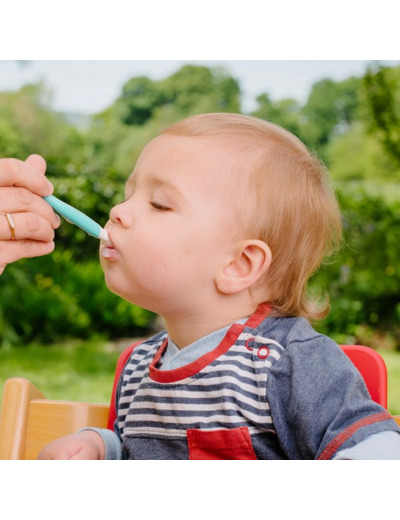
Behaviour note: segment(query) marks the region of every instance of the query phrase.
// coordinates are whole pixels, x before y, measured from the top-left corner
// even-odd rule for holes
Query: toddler
[[[400,458],[400,430],[388,412],[372,401],[360,375],[336,343],[312,329],[310,321],[327,315],[328,302],[318,304],[307,297],[307,281],[323,260],[339,244],[341,233],[340,214],[327,171],[296,137],[276,125],[248,116],[221,113],[193,116],[168,127],[145,147],[126,185],[126,200],[112,209],[106,226],[112,245],[101,244],[100,255],[106,283],[110,290],[131,302],[161,315],[166,329],[135,348],[122,373],[117,394],[117,415],[114,432],[89,428],[46,445],[38,458],[151,459],[320,459],[343,458]]]

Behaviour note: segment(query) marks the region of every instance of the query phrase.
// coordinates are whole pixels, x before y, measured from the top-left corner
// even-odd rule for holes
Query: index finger
[[[12,158],[0,159],[0,187],[12,187],[14,186],[23,187],[42,197],[52,194],[53,190],[53,186],[40,171],[27,162]]]

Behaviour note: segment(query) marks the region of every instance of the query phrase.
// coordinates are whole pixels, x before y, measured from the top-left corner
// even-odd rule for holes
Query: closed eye
[[[171,208],[168,207],[158,203],[159,202],[153,201],[149,201],[150,204],[155,210],[160,211],[171,211]]]

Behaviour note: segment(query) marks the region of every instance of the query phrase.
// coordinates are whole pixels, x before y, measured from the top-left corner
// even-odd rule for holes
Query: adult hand
[[[14,262],[22,258],[41,256],[52,252],[54,248],[54,231],[60,224],[60,219],[49,205],[42,197],[50,195],[53,191],[52,184],[45,178],[46,162],[40,155],[30,155],[26,161],[21,161],[17,159],[0,159],[0,276],[7,264]],[[11,220],[7,215],[11,215]]]

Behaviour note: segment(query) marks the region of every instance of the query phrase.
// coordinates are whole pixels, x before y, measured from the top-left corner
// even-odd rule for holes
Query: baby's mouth
[[[120,257],[121,256],[118,250],[112,246],[102,245],[100,249],[100,254],[102,258],[107,259],[115,259]]]
[[[120,257],[121,256],[119,252],[114,246],[112,240],[109,238],[110,239],[106,242],[102,242],[100,249],[100,254],[102,258],[107,259],[115,259]]]

